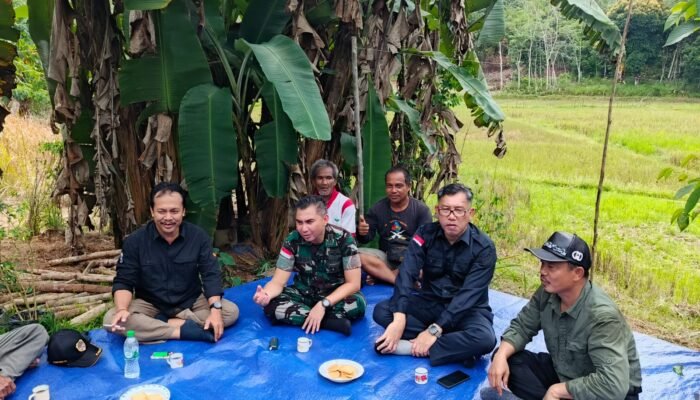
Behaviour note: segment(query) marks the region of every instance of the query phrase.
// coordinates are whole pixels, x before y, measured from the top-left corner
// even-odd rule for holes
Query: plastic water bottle
[[[124,343],[123,349],[125,362],[124,367],[124,374],[125,378],[132,379],[140,377],[139,354],[139,345],[134,332],[131,330],[127,332],[127,337]]]

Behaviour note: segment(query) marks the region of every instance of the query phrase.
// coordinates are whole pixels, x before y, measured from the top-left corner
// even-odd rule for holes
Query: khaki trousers
[[[41,355],[49,339],[49,337],[45,329],[40,324],[31,324],[13,330],[7,333],[0,335],[0,375],[14,379],[22,375],[22,374],[35,359]]]
[[[148,342],[152,341],[167,340],[171,339],[172,334],[175,328],[167,323],[154,318],[161,311],[154,306],[142,299],[133,299],[130,304],[128,310],[130,314],[125,324],[125,330],[113,332],[124,336],[127,330],[133,330],[138,341]],[[192,320],[199,325],[203,326],[210,313],[210,308],[207,299],[201,294],[190,309],[184,310],[172,317],[187,320]],[[239,313],[239,308],[232,302],[221,298],[222,308],[222,315],[224,327],[232,325],[237,320]],[[104,324],[110,324],[117,308],[112,308],[104,315]],[[106,328],[107,332],[111,332],[111,328]]]

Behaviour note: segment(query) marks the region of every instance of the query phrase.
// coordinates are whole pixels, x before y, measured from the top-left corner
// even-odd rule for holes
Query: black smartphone
[[[470,376],[460,370],[457,370],[447,375],[442,377],[437,380],[438,384],[439,384],[449,389],[454,387],[461,383],[470,379]]]

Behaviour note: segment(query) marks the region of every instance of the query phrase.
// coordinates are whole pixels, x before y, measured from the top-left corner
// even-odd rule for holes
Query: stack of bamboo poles
[[[27,268],[16,272],[18,287],[32,290],[30,295],[24,291],[4,294],[0,293],[0,306],[4,311],[24,315],[36,315],[42,312],[52,312],[58,318],[65,319],[70,318],[70,324],[82,324],[90,321],[108,309],[111,299],[111,284],[116,274],[115,267],[121,250],[108,250],[64,258],[50,260],[44,268]],[[52,269],[60,267],[60,271]]]

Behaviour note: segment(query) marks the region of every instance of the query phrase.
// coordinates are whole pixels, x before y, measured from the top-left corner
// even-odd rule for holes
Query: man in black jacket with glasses
[[[438,191],[438,204],[435,209],[439,221],[424,225],[414,234],[402,264],[392,298],[379,303],[374,309],[374,320],[387,329],[377,340],[375,347],[380,354],[399,354],[430,358],[431,365],[459,362],[469,363],[476,358],[491,351],[496,342],[493,326],[493,316],[488,300],[488,286],[494,274],[496,255],[495,246],[489,237],[470,222],[474,213],[471,190],[462,184],[449,184]],[[421,289],[416,292],[413,285],[416,280],[421,280]]]

